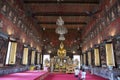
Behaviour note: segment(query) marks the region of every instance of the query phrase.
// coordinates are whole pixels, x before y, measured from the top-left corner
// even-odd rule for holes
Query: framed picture
[[[24,29],[24,24],[22,24],[20,28],[23,29]]]
[[[7,13],[7,5],[5,3],[3,6],[2,4],[1,11],[5,16]]]
[[[12,10],[9,10],[8,15],[8,17],[11,21],[13,18],[13,14]]]
[[[117,8],[118,4],[117,6],[117,3],[116,3],[113,8],[113,11],[115,15],[115,18],[118,17]]]
[[[20,27],[22,23],[21,20],[18,20],[18,25],[17,23],[18,27]]]
[[[13,19],[13,23],[16,24],[17,22],[17,16],[14,16]]]
[[[3,22],[4,21],[0,20],[0,28],[4,27],[3,26]]]
[[[27,30],[27,29],[26,25],[23,30],[24,30],[25,34]]]
[[[111,15],[112,21],[115,20],[116,17],[115,14],[116,7],[114,5],[111,9]]]
[[[107,27],[110,23],[110,20],[108,14],[106,17]]]

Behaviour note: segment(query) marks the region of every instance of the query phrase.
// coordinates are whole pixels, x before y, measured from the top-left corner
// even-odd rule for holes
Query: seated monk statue
[[[57,52],[57,54],[60,58],[64,58],[66,55],[66,49],[65,51],[64,46],[62,42],[61,41],[60,47]]]
[[[50,66],[50,63],[48,59],[46,57],[45,62],[45,66],[48,67]]]

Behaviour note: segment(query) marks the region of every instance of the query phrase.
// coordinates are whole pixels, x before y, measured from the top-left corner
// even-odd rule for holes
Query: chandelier
[[[65,39],[64,35],[62,34],[60,34],[59,39],[60,41],[64,41]]]
[[[60,17],[59,17],[56,22],[57,25],[59,26],[63,26],[64,24],[64,22],[62,18]]]
[[[68,32],[66,28],[67,27],[60,26],[56,28],[56,33],[60,34],[63,35],[61,34],[66,34]]]
[[[64,24],[64,22],[62,18],[60,17],[59,17],[56,22],[56,23],[58,26],[55,31],[57,34],[60,34],[59,39],[60,40],[62,41],[65,40],[64,33],[65,35],[68,31],[67,28],[63,26]]]

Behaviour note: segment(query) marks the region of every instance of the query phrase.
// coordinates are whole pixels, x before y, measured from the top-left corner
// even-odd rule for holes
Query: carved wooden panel
[[[29,48],[28,53],[28,63],[30,66],[31,62],[31,57],[32,49]]]
[[[107,66],[106,61],[106,55],[105,48],[105,44],[101,44],[103,45],[100,45],[100,53],[101,65],[102,67],[106,67]]]
[[[22,61],[23,51],[23,47],[22,43],[18,42],[16,55],[16,65],[20,65]]]
[[[92,48],[91,53],[91,63],[93,67],[95,64],[94,54],[94,50]]]
[[[118,39],[115,43],[115,51],[116,63],[117,67],[119,67],[120,69],[120,39]]]
[[[0,67],[2,67],[4,65],[6,56],[7,51],[7,47],[8,43],[7,40],[1,37],[0,38]]]

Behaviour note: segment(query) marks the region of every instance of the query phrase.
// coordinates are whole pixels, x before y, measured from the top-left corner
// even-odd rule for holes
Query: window
[[[35,51],[32,51],[31,60],[31,64],[35,64]]]
[[[91,52],[88,52],[88,65],[91,65]]]
[[[7,53],[6,62],[5,64],[13,64],[11,65],[15,64],[16,59],[16,55],[17,43],[15,42],[10,41],[8,45],[8,49]]]
[[[23,54],[23,58],[22,63],[25,65],[29,64],[28,63],[28,48],[24,48]]]
[[[43,66],[48,66],[50,61],[50,55],[44,55],[43,58]]]
[[[100,66],[100,58],[99,49],[97,48],[94,49],[95,62],[95,66]]]
[[[77,63],[78,68],[80,68],[80,55],[73,55],[73,60],[76,65]]]
[[[106,46],[106,58],[107,66],[115,66],[114,54],[113,49],[113,44],[111,43],[106,43],[105,48]]]
[[[41,54],[37,53],[37,63],[39,66],[40,62],[40,55]]]
[[[84,65],[86,65],[86,54],[85,53],[83,54],[84,58]]]

